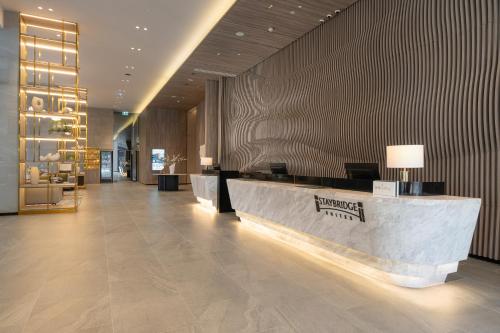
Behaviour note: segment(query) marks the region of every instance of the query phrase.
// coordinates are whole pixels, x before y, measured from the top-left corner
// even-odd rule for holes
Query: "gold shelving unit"
[[[100,166],[100,149],[98,148],[92,147],[88,147],[86,152],[85,163],[85,170],[99,170]]]
[[[78,184],[80,172],[83,168],[87,138],[87,90],[79,87],[79,35],[77,23],[39,17],[22,13],[20,17],[19,102],[19,214],[36,213],[76,212],[79,203]]]

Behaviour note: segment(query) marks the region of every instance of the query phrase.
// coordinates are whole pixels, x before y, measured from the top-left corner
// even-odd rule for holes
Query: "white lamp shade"
[[[387,168],[424,168],[424,145],[398,145],[396,146],[387,146],[386,153],[387,151]]]
[[[213,162],[213,159],[210,157],[201,157],[201,163],[199,163],[203,166],[211,166]]]

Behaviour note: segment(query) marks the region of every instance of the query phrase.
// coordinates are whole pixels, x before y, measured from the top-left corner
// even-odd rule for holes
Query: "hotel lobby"
[[[453,333],[500,332],[500,3],[496,0],[168,0],[123,1],[0,0],[0,315],[0,332],[257,332],[434,332]]]

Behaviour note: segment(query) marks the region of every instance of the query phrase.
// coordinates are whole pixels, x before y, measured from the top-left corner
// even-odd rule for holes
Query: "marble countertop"
[[[481,199],[455,196],[443,195],[430,195],[418,196],[402,195],[396,198],[384,197],[373,197],[372,192],[354,191],[352,190],[338,189],[316,185],[296,184],[281,182],[261,180],[251,179],[245,179],[239,178],[237,179],[231,179],[231,181],[235,181],[253,182],[260,186],[273,187],[285,187],[291,191],[304,191],[314,193],[319,192],[323,194],[331,194],[338,193],[347,196],[379,199],[390,200],[427,200],[431,201],[436,200],[479,200]]]

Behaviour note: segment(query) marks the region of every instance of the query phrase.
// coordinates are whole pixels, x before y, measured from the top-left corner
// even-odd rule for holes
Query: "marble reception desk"
[[[213,175],[191,174],[190,176],[192,187],[193,192],[199,203],[206,208],[217,211],[218,207],[218,183],[219,175]]]
[[[242,223],[266,234],[354,272],[394,284],[407,287],[420,288],[443,283],[449,273],[456,272],[459,261],[467,258],[480,208],[480,199],[446,196],[405,196],[397,198],[374,198],[371,193],[310,186],[241,179],[228,179],[227,182],[232,205]]]

